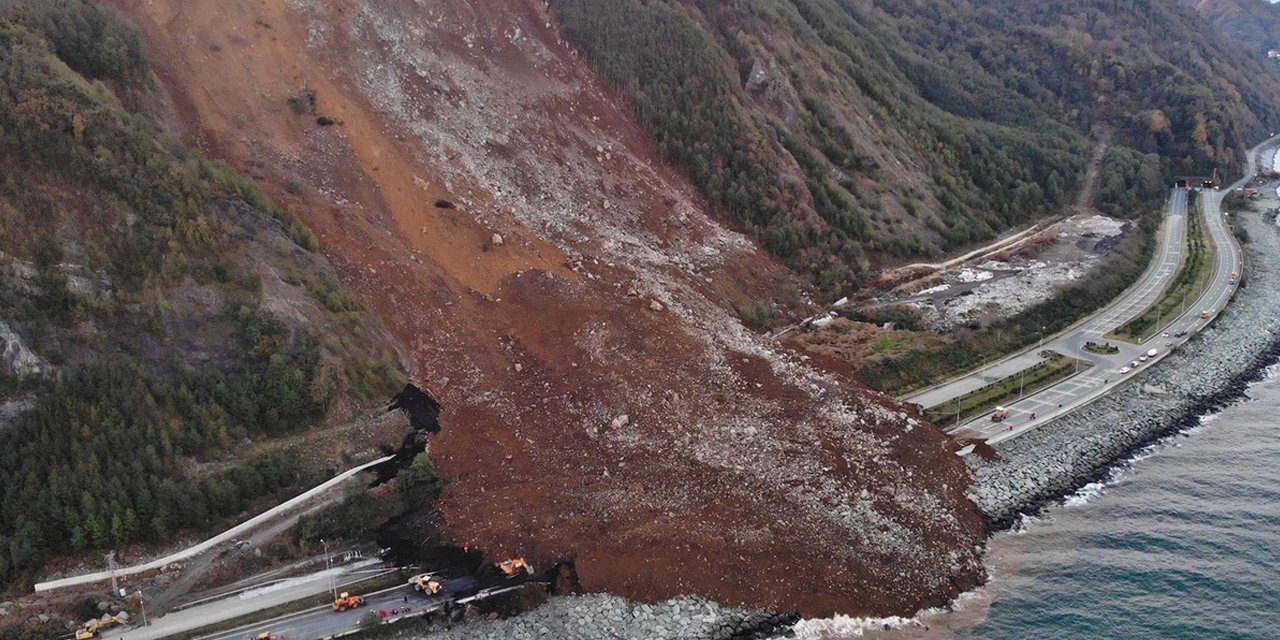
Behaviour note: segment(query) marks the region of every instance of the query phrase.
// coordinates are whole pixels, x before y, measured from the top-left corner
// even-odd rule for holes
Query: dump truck
[[[1009,408],[1001,406],[997,406],[996,409],[991,418],[992,422],[1002,422],[1008,417],[1010,412]]]
[[[358,595],[353,595],[343,591],[338,598],[333,603],[332,607],[334,611],[344,611],[350,608],[357,608],[366,604],[364,598]]]
[[[412,577],[408,582],[415,590],[426,595],[436,595],[444,590],[443,585],[431,574],[427,573]]]
[[[505,575],[509,577],[515,576],[518,572],[522,570],[529,574],[533,574],[533,568],[521,557],[495,562],[495,566]]]
[[[114,615],[108,615],[104,614],[102,618],[86,621],[82,627],[75,632],[75,640],[88,640],[98,637],[101,630],[109,627],[126,624],[128,621],[128,615],[124,612]]]

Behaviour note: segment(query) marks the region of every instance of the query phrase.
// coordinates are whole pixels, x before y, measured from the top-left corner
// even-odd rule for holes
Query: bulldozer
[[[527,563],[522,556],[493,563],[506,577],[512,577],[518,574],[521,570],[531,575],[534,571],[531,565]]]
[[[431,574],[421,574],[412,578],[408,582],[409,585],[413,586],[415,590],[426,595],[436,595],[444,590],[443,585]]]
[[[108,628],[113,626],[126,624],[128,621],[128,616],[124,612],[114,615],[105,615],[101,618],[87,621],[82,627],[75,632],[75,640],[90,640],[97,637],[102,629]]]
[[[334,611],[342,612],[349,608],[354,609],[365,605],[366,603],[362,596],[349,594],[348,592],[342,592],[338,598],[333,603],[332,607]]]

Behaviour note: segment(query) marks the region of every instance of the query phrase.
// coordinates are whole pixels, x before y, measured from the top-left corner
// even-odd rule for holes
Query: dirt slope
[[[444,430],[430,447],[448,484],[440,506],[450,533],[499,555],[522,552],[537,563],[573,556],[586,587],[644,599],[694,592],[727,602],[807,613],[902,613],[940,600],[977,578],[982,521],[963,495],[969,475],[945,437],[896,405],[832,377],[760,340],[732,318],[723,301],[747,292],[794,286],[792,278],[745,239],[710,220],[688,183],[657,160],[650,142],[617,99],[605,92],[553,30],[541,3],[446,0],[440,3],[272,0],[183,3],[111,0],[142,27],[181,128],[202,148],[248,170],[311,225],[345,282],[381,315],[411,362],[414,379],[441,398]],[[287,102],[306,88],[316,92],[316,113],[296,113]],[[342,123],[320,127],[319,115]],[[432,206],[443,197],[456,208]]]

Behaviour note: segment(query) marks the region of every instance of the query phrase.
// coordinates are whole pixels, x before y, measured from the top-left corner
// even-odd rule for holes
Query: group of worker
[[[408,614],[411,610],[411,606],[406,604],[406,605],[400,608],[393,608],[389,611],[386,609],[379,609],[378,614],[381,618],[385,618],[389,616],[394,616],[403,613]]]

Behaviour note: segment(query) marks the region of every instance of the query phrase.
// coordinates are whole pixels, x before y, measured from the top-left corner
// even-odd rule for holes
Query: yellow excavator
[[[364,598],[358,595],[349,594],[348,592],[342,592],[340,596],[334,601],[332,607],[334,611],[344,611],[349,608],[353,609],[362,606],[366,604]]]
[[[102,629],[108,628],[113,626],[126,624],[128,620],[127,614],[121,613],[114,615],[105,615],[101,618],[88,621],[79,629],[75,633],[75,640],[90,640],[97,637]]]
[[[514,577],[519,571],[523,571],[532,575],[534,571],[531,565],[527,563],[522,556],[493,563],[506,577]]]
[[[443,586],[431,573],[417,575],[411,578],[408,582],[415,590],[426,595],[436,595],[445,590]]]

